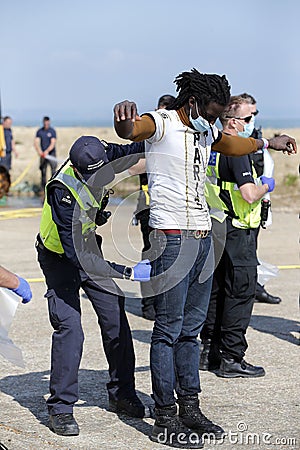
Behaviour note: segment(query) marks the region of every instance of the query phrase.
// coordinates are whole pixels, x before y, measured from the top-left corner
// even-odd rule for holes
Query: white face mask
[[[199,114],[197,103],[196,104],[196,109],[198,116],[196,119],[193,119],[191,115],[191,108],[190,110],[189,119],[194,128],[198,131],[203,133],[204,132],[208,132],[211,128],[211,126],[208,121],[201,116],[200,117],[200,112]]]
[[[253,119],[248,123],[244,124],[244,128],[242,132],[238,132],[238,135],[241,137],[247,138],[250,137],[254,129],[254,121]]]

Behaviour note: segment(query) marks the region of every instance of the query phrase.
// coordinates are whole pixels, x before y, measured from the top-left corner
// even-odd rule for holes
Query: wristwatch
[[[133,269],[130,267],[128,267],[126,266],[123,272],[123,278],[127,280],[130,280],[133,272]]]

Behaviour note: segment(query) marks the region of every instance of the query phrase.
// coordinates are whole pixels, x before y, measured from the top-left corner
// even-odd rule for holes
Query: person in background
[[[1,157],[0,158],[0,165],[5,166],[9,171],[11,170],[12,160],[12,155],[13,153],[15,157],[19,157],[16,148],[15,141],[13,137],[11,126],[12,126],[12,119],[10,116],[6,116],[3,118],[3,122],[4,136],[6,149],[5,150],[5,156]]]
[[[43,119],[43,126],[37,131],[36,136],[34,142],[34,146],[36,151],[40,158],[40,163],[39,168],[41,172],[41,189],[43,193],[46,184],[47,178],[47,167],[50,167],[52,177],[55,172],[57,166],[56,153],[56,133],[55,129],[51,127],[50,117],[46,116]]]
[[[136,143],[124,145],[108,143],[91,136],[82,136],[74,142],[69,153],[70,159],[66,161],[46,185],[46,192],[39,232],[36,243],[38,261],[46,279],[49,315],[51,324],[54,329],[52,342],[50,388],[50,396],[47,400],[51,430],[60,435],[70,436],[79,434],[79,427],[73,415],[73,408],[78,399],[78,371],[82,354],[84,337],[81,322],[81,310],[79,290],[82,288],[91,302],[96,313],[101,331],[104,350],[108,362],[110,379],[107,385],[110,409],[116,412],[123,412],[131,416],[141,418],[146,415],[146,409],[136,394],[134,377],[135,357],[131,333],[125,311],[125,301],[123,293],[112,278],[136,281],[147,281],[150,277],[150,262],[142,261],[132,268],[104,260],[101,248],[102,238],[95,230],[106,222],[109,216],[104,211],[107,201],[104,186],[114,179],[115,171],[122,171],[129,168],[122,165],[123,156],[144,154],[144,143]],[[137,163],[138,156],[130,165]]]
[[[255,299],[255,301],[261,303],[278,304],[281,302],[281,298],[273,295],[266,291],[265,287],[257,281]],[[262,176],[264,171],[264,158],[262,150],[259,150],[251,155],[251,158],[258,177]],[[257,108],[257,103],[255,98],[251,95],[247,93],[243,93],[239,95],[245,99],[249,102],[251,108],[251,112],[254,118],[254,125],[255,123],[255,119],[259,112]],[[258,139],[262,138],[262,132],[261,127],[258,128],[254,127],[251,137]],[[256,234],[256,245],[258,249],[258,237],[261,227],[258,227]]]
[[[136,212],[135,210],[134,215],[135,220],[140,222],[140,227],[142,234],[143,242],[142,259],[146,258],[146,253],[150,248],[149,234],[151,230],[149,226],[150,208],[150,197],[148,187],[148,180],[147,173],[145,172],[139,174],[140,190]],[[146,283],[141,283],[141,290],[142,298],[141,302],[142,306],[142,315],[145,319],[155,321],[155,313],[153,303],[154,303],[153,290],[151,286],[151,280]],[[175,97],[169,94],[165,94],[159,98],[156,110],[165,109],[170,106],[175,99]],[[139,169],[144,160],[140,160],[137,164],[128,169],[129,174],[132,175],[138,174]]]
[[[247,346],[245,335],[250,321],[255,295],[257,276],[256,235],[261,219],[261,198],[268,192],[272,192],[275,184],[274,179],[264,177],[258,178],[249,155],[234,158],[212,152],[210,158],[207,171],[208,181],[206,185],[206,198],[209,205],[213,224],[213,229],[217,234],[214,247],[218,246],[221,222],[226,229],[224,251],[215,270],[207,317],[204,325],[200,334],[203,345],[199,367],[203,370],[216,370],[218,376],[229,378],[238,377],[257,377],[266,375],[264,369],[258,366],[253,366],[245,361],[244,357]],[[234,136],[249,137],[253,131],[254,123],[252,119],[251,107],[247,100],[240,96],[233,96],[220,118],[224,134]]]
[[[134,102],[124,101],[115,105],[114,110],[115,130],[120,137],[138,142],[146,140],[146,163],[150,196],[150,225],[152,229],[151,249],[158,255],[152,262],[152,272],[155,294],[154,306],[156,315],[151,341],[150,360],[152,386],[156,417],[150,439],[159,443],[162,435],[166,445],[183,448],[203,448],[202,435],[207,433],[217,439],[221,439],[224,433],[223,429],[208,419],[201,411],[198,395],[200,391],[199,368],[199,350],[198,337],[206,317],[211,288],[213,268],[213,253],[211,249],[211,221],[204,193],[207,166],[211,149],[229,156],[238,156],[251,153],[265,145],[263,140],[246,139],[221,133],[215,125],[217,118],[222,114],[230,100],[230,87],[225,75],[205,74],[193,69],[177,76],[175,80],[178,94],[170,109],[149,112],[140,117]],[[269,140],[270,147],[290,153],[296,153],[296,141],[286,135]],[[177,403],[179,406],[179,415],[177,415]]]

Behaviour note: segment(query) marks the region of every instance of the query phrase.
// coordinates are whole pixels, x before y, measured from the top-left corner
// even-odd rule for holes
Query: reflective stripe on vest
[[[216,152],[211,151],[210,157],[207,169],[206,176],[205,189],[204,191],[207,202],[210,208],[210,213],[211,217],[223,223],[227,216],[224,211],[228,209],[225,204],[219,197],[220,192],[219,179],[219,170],[218,172],[219,160],[220,154]]]
[[[142,184],[141,186],[143,193],[144,191],[145,199],[145,203],[148,207],[150,204],[150,197],[148,188],[148,184]]]
[[[97,202],[92,194],[86,186],[76,178],[73,170],[70,166],[70,163],[68,163],[47,183],[46,188],[45,202],[43,207],[40,228],[40,236],[45,247],[51,251],[56,253],[63,254],[64,250],[61,243],[56,225],[52,217],[51,207],[48,203],[47,196],[47,192],[50,185],[57,181],[63,184],[68,189],[79,205],[80,209],[80,215],[79,219],[82,224],[82,235],[87,236],[92,231],[96,229],[96,223],[88,217],[87,211],[93,208],[100,208],[101,203]]]
[[[236,183],[222,181],[220,184],[219,167],[219,161],[220,155],[216,154],[210,159],[207,171],[207,180],[205,188],[206,199],[211,209],[211,216],[222,222],[224,221],[224,217],[220,215],[220,211],[228,214],[228,206],[220,198],[220,194],[221,190],[225,190],[229,193],[231,202],[235,216],[232,220],[233,226],[244,229],[252,228],[256,228],[260,225],[261,204],[260,199],[250,204],[244,200]],[[253,177],[256,182],[257,179],[256,171],[252,165],[252,167]]]

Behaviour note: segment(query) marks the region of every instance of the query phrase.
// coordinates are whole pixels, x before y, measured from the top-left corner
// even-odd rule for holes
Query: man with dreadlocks
[[[224,135],[216,128],[215,121],[222,113],[230,100],[230,87],[225,76],[199,73],[195,68],[188,72],[184,72],[175,79],[178,95],[173,104],[165,110],[152,111],[139,118],[135,102],[124,101],[114,106],[115,130],[121,138],[137,141],[146,140],[146,163],[151,201],[149,226],[153,229],[150,238],[153,253],[152,276],[155,293],[154,305],[156,314],[151,344],[150,362],[156,418],[150,439],[156,442],[182,448],[203,448],[202,438],[208,435],[216,439],[222,438],[224,431],[204,416],[199,406],[198,394],[200,390],[198,336],[206,317],[211,288],[213,268],[213,252],[211,248],[211,221],[204,195],[204,183],[211,149],[232,156],[247,154],[265,146],[267,141]],[[296,153],[296,141],[286,135],[268,140],[269,147],[291,153]],[[176,401],[179,406],[179,418],[177,412]],[[174,389],[177,395],[175,400]]]

